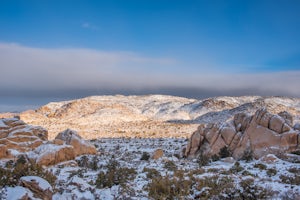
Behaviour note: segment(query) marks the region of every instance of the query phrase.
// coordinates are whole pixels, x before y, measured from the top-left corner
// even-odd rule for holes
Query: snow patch
[[[44,179],[37,176],[24,176],[26,177],[21,177],[21,179],[19,180],[23,181],[21,180],[28,182],[34,182],[38,183],[38,186],[43,190],[48,190],[52,191],[52,188],[50,184]]]

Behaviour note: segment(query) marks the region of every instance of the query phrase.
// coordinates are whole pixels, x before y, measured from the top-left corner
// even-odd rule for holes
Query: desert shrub
[[[173,156],[179,159],[180,159],[181,156],[179,155],[181,154],[175,153]]]
[[[220,169],[216,168],[211,168],[207,169],[207,172],[210,173],[216,173],[220,172]]]
[[[300,150],[297,150],[290,153],[297,155],[300,155]]]
[[[242,173],[243,176],[254,176],[252,173],[246,170],[245,169]]]
[[[253,156],[253,151],[250,149],[246,149],[243,154],[241,158],[241,160],[246,160],[244,161],[248,162],[252,161],[254,157]]]
[[[232,173],[237,173],[243,171],[244,169],[240,164],[239,162],[235,162],[235,164],[231,167],[229,171]]]
[[[221,176],[214,175],[216,176],[209,177],[205,177],[197,180],[196,187],[197,190],[202,192],[195,197],[198,199],[219,199],[226,194],[228,198],[228,199],[232,199],[234,197],[234,193],[233,187],[234,189],[233,181],[232,179],[226,176]],[[225,199],[224,197],[221,199]]]
[[[22,156],[10,167],[12,168],[4,168],[0,167],[0,186],[15,186],[17,185],[20,178],[24,176],[38,176],[45,179],[46,180],[53,186],[54,186],[56,180],[56,176],[55,176],[50,172],[44,169],[39,165],[34,162],[31,161],[26,159],[26,157]]]
[[[277,170],[274,168],[269,168],[269,170],[268,168],[266,172],[269,177],[274,176],[277,174]]]
[[[264,188],[254,183],[254,179],[250,178],[247,179],[245,179],[240,182],[241,190],[238,190],[239,195],[241,199],[245,200],[249,200],[266,199],[272,197],[273,193],[274,192],[269,189]]]
[[[164,167],[166,169],[171,171],[175,171],[177,168],[176,164],[172,161],[169,160],[165,162]]]
[[[283,183],[287,184],[296,185],[300,185],[300,175],[290,176],[284,175],[280,175],[280,177],[279,177]]]
[[[123,167],[125,168],[120,167],[120,165],[117,161],[113,160],[111,160],[107,166],[106,165],[107,171],[105,172],[101,171],[98,175],[96,181],[96,186],[99,188],[111,187],[114,185],[120,185],[123,187],[125,186],[127,182],[134,179],[136,175],[137,174],[135,169],[131,168]]]
[[[292,167],[288,169],[289,172],[295,174],[300,174],[300,168],[294,167]]]
[[[150,154],[147,152],[143,152],[143,153],[140,160],[143,160],[148,161],[150,157]]]
[[[152,179],[155,178],[160,177],[160,175],[159,171],[158,171],[154,168],[144,168],[143,171],[144,172],[148,174],[146,175],[148,179]]]
[[[220,156],[216,154],[212,155],[210,159],[212,159],[210,160],[214,162],[220,160]]]
[[[92,170],[96,170],[95,171],[99,169],[98,165],[98,161],[99,161],[97,156],[93,156],[91,160],[88,156],[84,155],[78,160],[76,160],[77,163],[79,167],[82,167],[87,168]]]
[[[210,162],[210,157],[209,156],[204,154],[200,154],[198,158],[197,157],[197,161],[200,167],[208,165]]]
[[[300,192],[296,192],[292,190],[288,190],[284,192],[280,197],[281,200],[293,200],[297,199],[300,195]]]
[[[228,148],[229,147],[225,146],[224,147],[220,149],[219,154],[220,158],[224,158],[229,157],[233,154],[232,153]]]
[[[188,180],[185,180],[183,177],[179,176],[170,177],[168,176],[164,176],[166,177],[161,177],[153,178],[147,187],[148,193],[151,198],[159,200],[162,199],[181,199],[192,192],[192,181]]]
[[[260,163],[255,163],[253,167],[256,168],[260,169],[261,170],[266,170],[267,168],[268,167],[264,164]]]

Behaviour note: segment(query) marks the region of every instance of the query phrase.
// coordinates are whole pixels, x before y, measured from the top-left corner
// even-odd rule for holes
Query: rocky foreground
[[[175,97],[154,95],[139,97],[135,96],[127,97],[122,96],[92,97],[67,102],[51,103],[35,111],[27,111],[16,117],[0,119],[0,199],[141,199],[300,199],[300,127],[299,123],[300,103],[299,99],[282,98],[242,97],[238,98],[224,97],[209,99],[201,101]],[[70,129],[60,130],[69,124],[71,128],[78,127],[79,133]],[[52,134],[42,127],[36,124],[51,128]],[[31,121],[33,125],[26,124],[23,120]],[[106,126],[110,127],[103,132],[101,128]],[[120,138],[103,138],[112,136]],[[92,140],[84,140],[89,138],[97,138]],[[138,129],[139,132],[129,132]],[[149,134],[157,129],[155,134]],[[109,129],[114,125],[116,129]]]

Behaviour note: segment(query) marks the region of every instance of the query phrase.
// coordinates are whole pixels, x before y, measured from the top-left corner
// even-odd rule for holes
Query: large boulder
[[[51,185],[44,179],[37,176],[25,176],[20,178],[21,185],[27,188],[31,191],[32,191],[34,196],[41,199],[46,200],[51,200],[53,195],[53,190]]]
[[[7,147],[5,145],[1,144],[0,145],[0,159],[3,158],[7,157],[8,156]]]
[[[75,156],[81,155],[84,154],[96,154],[97,152],[97,151],[94,145],[93,145],[89,142],[84,140],[80,135],[78,135],[76,131],[69,129],[66,130],[58,134],[55,139],[64,141],[67,145],[70,145],[74,147]]]
[[[40,126],[32,126],[25,123],[17,117],[12,118],[0,119],[0,158],[8,158],[13,159],[22,154],[26,155],[37,163],[41,165],[53,165],[65,161],[74,159],[76,156],[84,154],[96,154],[96,148],[90,143],[82,139],[75,131],[67,129],[67,130],[58,134],[56,139],[52,141],[48,141],[48,131]]]
[[[31,155],[31,157],[35,159],[37,164],[42,165],[49,166],[47,165],[52,165],[68,160],[73,160],[75,157],[75,152],[73,147],[69,145],[58,145],[52,144],[48,143],[50,144],[44,144],[40,146],[36,149],[34,151]]]
[[[218,155],[223,148],[227,147],[232,154],[233,157],[237,159],[241,158],[245,152],[250,150],[253,154],[254,157],[259,158],[270,153],[277,154],[294,151],[300,148],[299,139],[300,134],[299,130],[293,129],[292,126],[293,118],[288,112],[282,112],[277,115],[271,114],[264,108],[255,111],[257,112],[252,116],[245,113],[239,113],[235,115],[232,121],[222,123],[210,124],[204,124],[200,125],[196,132],[193,133],[186,148],[185,156],[190,157],[195,157],[201,154],[206,154],[210,156]]]
[[[10,154],[11,151],[26,152],[33,150],[47,140],[48,134],[47,130],[39,126],[34,126],[28,125],[18,118],[7,118],[5,119],[0,119],[0,158],[5,157],[9,157],[14,156]]]

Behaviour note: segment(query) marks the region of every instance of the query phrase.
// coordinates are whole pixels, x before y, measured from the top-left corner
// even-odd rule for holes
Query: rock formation
[[[23,176],[25,177],[21,177],[20,181],[23,187],[27,188],[31,191],[32,191],[34,196],[41,199],[46,200],[50,200],[52,199],[53,191],[52,186],[44,179],[37,176]]]
[[[81,136],[77,134],[77,132],[73,130],[68,129],[58,134],[55,139],[56,141],[59,140],[63,141],[68,145],[69,145],[73,146],[75,155],[76,156],[84,154],[96,154],[97,151],[96,151],[95,147],[88,142],[84,140],[83,140]]]
[[[52,141],[48,141],[48,131],[40,126],[34,126],[28,125],[18,118],[7,118],[5,119],[0,119],[0,159],[3,158],[12,159],[16,157],[21,154],[25,155],[37,163],[41,165],[52,165],[64,161],[73,159],[77,156],[84,154],[96,154],[96,149],[93,145],[88,142],[83,140],[76,132],[71,130],[67,130],[59,134],[58,135],[56,140]]]
[[[300,131],[293,128],[293,116],[287,112],[281,112],[277,115],[272,114],[263,108],[257,110],[255,114],[251,116],[245,113],[239,113],[234,116],[232,121],[222,123],[206,124],[201,124],[191,137],[185,152],[185,156],[190,157],[195,157],[201,154],[212,156],[215,155],[219,155],[220,151],[226,148],[231,152],[233,157],[238,159],[241,158],[246,151],[251,151],[254,157],[258,158],[271,153],[277,154],[294,151],[300,148]]]

